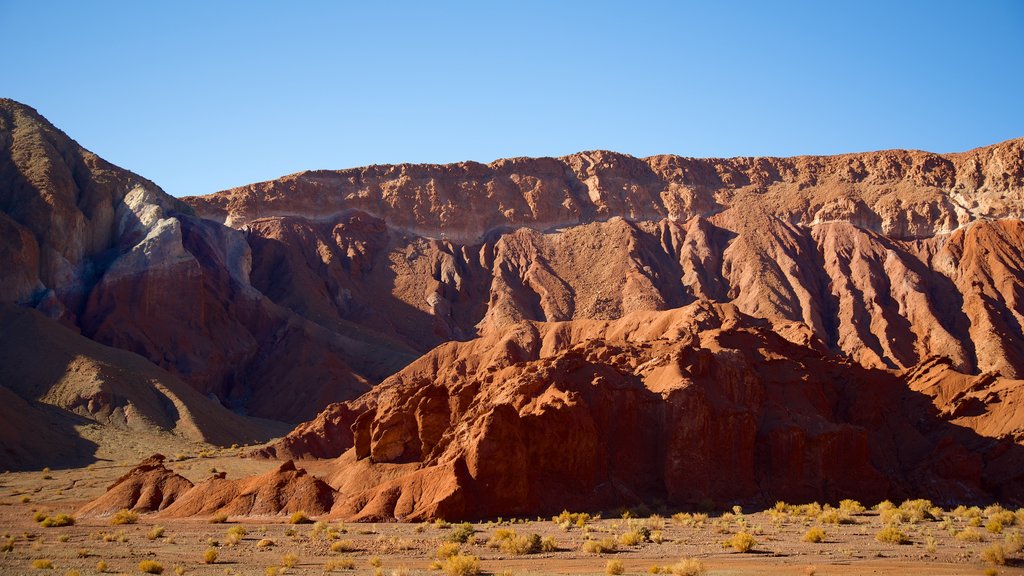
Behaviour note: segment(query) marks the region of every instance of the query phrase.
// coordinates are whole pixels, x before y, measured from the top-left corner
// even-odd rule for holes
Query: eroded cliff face
[[[524,323],[507,333],[438,347],[354,403],[336,405],[276,446],[282,452],[299,453],[311,438],[326,440],[344,421],[353,435],[335,438],[335,473],[327,480],[339,490],[332,514],[351,520],[465,518],[544,514],[565,509],[602,509],[660,502],[672,507],[739,502],[877,500],[915,496],[943,501],[1014,500],[1024,497],[1020,490],[1024,428],[1018,415],[1007,428],[1008,411],[982,400],[982,386],[938,359],[908,375],[865,368],[808,344],[797,344],[779,335],[786,330],[740,313],[734,306],[699,302],[673,311],[632,313],[618,320]],[[1016,404],[1020,382],[989,377],[983,388]],[[972,423],[964,422],[962,402],[971,402]],[[977,430],[1001,426],[998,440]]]
[[[734,303],[745,313],[772,320],[804,323],[831,349],[870,367],[906,368],[933,354],[950,357],[957,368],[969,372],[992,370],[1011,378],[1021,374],[1022,311],[1017,288],[1021,281],[1021,211],[1024,204],[1024,139],[949,156],[899,151],[820,157],[697,160],[666,156],[638,159],[607,152],[583,153],[562,158],[517,159],[481,164],[378,166],[334,172],[308,172],[203,197],[185,199],[199,214],[242,228],[253,251],[253,284],[276,302],[328,326],[357,326],[421,353],[447,340],[464,340],[528,320],[611,319],[633,311],[671,309],[700,299]]]

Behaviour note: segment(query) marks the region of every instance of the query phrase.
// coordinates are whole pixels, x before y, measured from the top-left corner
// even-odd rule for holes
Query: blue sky
[[[150,178],[175,195],[202,194],[307,169],[337,169],[374,163],[488,161],[501,157],[559,155],[590,149],[610,149],[641,156],[663,153],[697,156],[820,154],[890,148],[959,151],[1024,135],[1024,2],[1017,0],[962,2],[933,1],[667,2],[408,2],[94,1],[0,0],[0,35],[6,47],[0,94],[31,105],[86,147],[117,164]]]

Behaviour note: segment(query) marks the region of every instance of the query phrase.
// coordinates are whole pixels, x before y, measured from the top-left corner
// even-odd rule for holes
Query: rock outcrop
[[[125,509],[140,513],[158,512],[168,507],[184,494],[193,488],[193,484],[187,479],[167,469],[163,463],[165,457],[160,454],[155,454],[139,464],[112,484],[103,495],[80,508],[76,514],[83,516],[108,516]]]
[[[218,514],[226,514],[230,516],[272,516],[302,511],[312,515],[327,513],[333,505],[335,493],[331,487],[319,479],[298,468],[289,460],[266,474],[237,480],[227,479],[222,472],[196,485],[163,511],[161,515],[171,517],[211,516]]]
[[[351,520],[479,518],[661,503],[673,507],[742,502],[876,500],[926,496],[940,502],[1000,500],[1013,503],[1024,498],[1024,446],[1010,434],[1019,434],[1022,424],[1014,391],[1009,408],[988,407],[985,401],[956,399],[967,389],[984,398],[977,385],[948,384],[951,378],[971,380],[941,361],[942,375],[927,367],[905,374],[864,367],[807,344],[781,337],[782,328],[740,313],[735,306],[699,302],[674,311],[637,313],[607,322],[525,323],[505,335],[440,346],[374,389],[345,413],[335,407],[336,428],[351,420],[352,446],[335,463],[329,482],[340,491],[332,515]],[[970,422],[956,409],[936,409],[973,401]],[[1020,382],[1002,382],[992,390],[1021,390]],[[347,448],[349,439],[340,436],[332,451]]]

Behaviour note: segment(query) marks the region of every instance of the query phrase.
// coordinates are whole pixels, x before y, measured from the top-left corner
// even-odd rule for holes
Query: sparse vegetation
[[[127,509],[123,509],[112,515],[110,522],[111,525],[119,525],[136,524],[139,518],[138,514]]]
[[[476,576],[480,574],[479,561],[477,557],[469,555],[457,554],[446,558],[442,565],[442,570],[449,576]]]
[[[51,560],[47,559],[37,559],[32,562],[32,568],[38,570],[48,570],[53,569],[53,564]]]
[[[622,575],[625,571],[624,563],[620,560],[609,560],[606,565],[605,572],[608,575]]]
[[[612,553],[617,550],[617,544],[615,540],[610,538],[606,538],[599,541],[597,540],[589,540],[583,543],[582,550],[585,552],[595,554],[601,554]]]
[[[144,560],[139,563],[138,567],[140,572],[148,574],[162,574],[164,570],[163,566],[159,562],[152,560]]]
[[[271,539],[267,538],[263,538],[257,542],[256,547],[261,548],[273,547],[276,543]]]
[[[661,573],[670,574],[674,576],[703,576],[707,571],[704,565],[700,560],[687,558],[684,558],[675,564],[662,568]]]
[[[165,531],[164,527],[159,525],[155,525],[148,531],[146,537],[150,540],[155,540],[158,538],[162,537]]]
[[[220,512],[215,514],[208,519],[208,523],[213,524],[222,524],[227,522],[230,516],[226,513]]]
[[[63,527],[75,525],[75,518],[70,515],[61,513],[53,516],[44,516],[40,523],[41,526],[49,528],[52,527]]]
[[[727,540],[725,544],[729,547],[733,548],[736,552],[744,553],[748,552],[754,548],[757,543],[754,537],[750,534],[746,532],[737,532],[731,539]]]
[[[294,525],[301,524],[309,524],[313,522],[309,517],[304,511],[297,511],[291,515],[289,519],[289,523]]]
[[[467,542],[475,533],[475,529],[471,523],[465,522],[455,527],[448,536],[448,541],[462,544]]]
[[[106,573],[108,570],[108,566],[106,562],[101,560],[96,563],[95,570],[98,573]]]
[[[910,542],[909,538],[896,526],[886,526],[876,533],[875,540],[881,543],[885,543],[901,545],[909,544]]]
[[[819,527],[812,527],[803,535],[801,539],[803,542],[814,543],[821,543],[825,541],[826,537],[825,531]]]
[[[212,564],[216,563],[219,555],[217,550],[214,548],[208,548],[203,555],[203,562],[206,564]]]
[[[1006,552],[1002,544],[995,543],[981,550],[980,555],[983,560],[994,565],[1006,565]]]
[[[281,562],[281,566],[285,568],[294,568],[298,563],[299,558],[297,554],[293,553],[288,553],[283,556]]]
[[[332,559],[327,561],[324,568],[326,572],[332,572],[338,570],[353,570],[356,568],[356,564],[354,560],[346,557]]]
[[[330,547],[331,551],[337,553],[351,552],[357,549],[355,545],[351,540],[339,540],[332,543]]]
[[[956,534],[955,538],[960,541],[967,542],[980,542],[984,540],[984,537],[981,532],[974,527],[968,527]]]

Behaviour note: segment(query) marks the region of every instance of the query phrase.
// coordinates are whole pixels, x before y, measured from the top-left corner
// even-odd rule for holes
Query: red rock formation
[[[273,303],[250,285],[250,251],[242,233],[196,217],[188,206],[162,192],[151,182],[108,163],[82,148],[30,108],[5,99],[0,101],[0,259],[4,271],[0,300],[35,308],[100,343],[137,353],[229,406],[260,416],[297,420],[311,416],[330,402],[354,398],[369,388],[368,379],[345,362],[368,347],[356,333],[344,333],[323,327]],[[389,373],[405,363],[400,355],[383,369]],[[380,379],[381,368],[369,372],[372,382]]]
[[[162,512],[162,516],[175,517],[210,516],[220,513],[235,516],[261,516],[287,514],[302,511],[312,515],[323,514],[330,510],[333,504],[335,493],[333,489],[322,481],[312,476],[289,460],[274,470],[262,475],[236,480],[227,479],[223,474],[219,474],[197,485],[179,498]]]
[[[76,514],[83,516],[108,516],[125,509],[141,513],[148,513],[163,510],[172,504],[194,486],[189,480],[167,469],[163,463],[165,456],[156,454],[139,464],[112,484],[103,495],[80,508]]]
[[[864,367],[778,336],[776,327],[741,314],[732,306],[698,303],[676,311],[630,314],[618,321],[524,324],[502,336],[440,346],[368,393],[362,414],[351,409],[331,426],[340,427],[350,418],[355,446],[336,461],[334,474],[327,480],[340,491],[333,515],[352,520],[464,518],[538,514],[569,508],[606,508],[658,502],[681,506],[712,502],[834,501],[849,497],[866,501],[922,495],[940,501],[1018,498],[1024,470],[1020,443],[1005,444],[935,414],[931,398],[906,385],[922,379]]]

